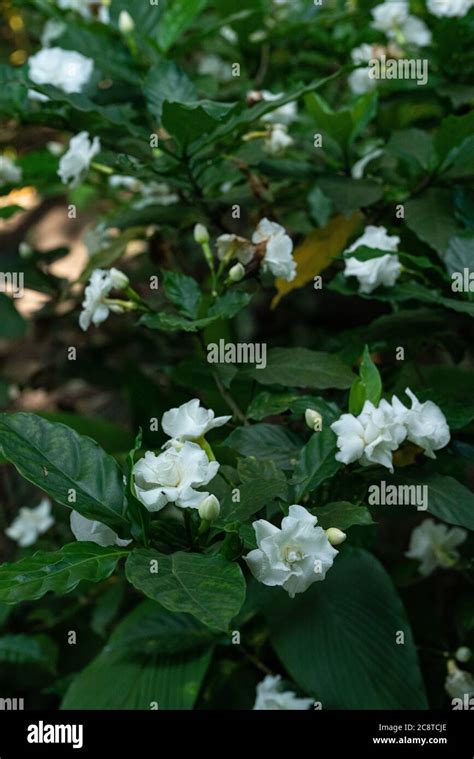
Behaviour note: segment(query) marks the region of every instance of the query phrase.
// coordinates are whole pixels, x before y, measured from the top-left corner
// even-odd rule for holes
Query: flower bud
[[[245,267],[240,262],[233,265],[229,271],[229,277],[230,281],[234,282],[238,282],[242,280],[245,275]]]
[[[209,234],[207,228],[202,224],[199,223],[195,225],[194,232],[194,238],[197,243],[201,245],[205,244],[209,242]]]
[[[33,254],[33,250],[31,246],[27,243],[23,241],[19,245],[19,254],[21,258],[26,259],[30,258]]]
[[[220,512],[220,504],[218,500],[215,496],[211,494],[202,502],[198,509],[201,519],[210,522],[214,521],[219,516]]]
[[[135,27],[135,23],[133,19],[130,14],[126,10],[122,10],[119,15],[118,24],[119,29],[121,33],[125,35],[131,33]]]
[[[330,528],[326,530],[326,535],[331,545],[335,546],[341,544],[345,541],[347,536],[344,532],[337,528]]]
[[[323,420],[321,414],[316,411],[312,409],[308,408],[305,412],[305,420],[307,425],[311,430],[316,431],[320,431],[322,428],[322,424]]]
[[[470,648],[466,646],[463,646],[458,648],[455,654],[456,659],[460,662],[465,663],[469,661],[472,657],[472,653]]]
[[[123,289],[129,286],[129,278],[122,272],[115,268],[110,269],[111,280],[114,288],[119,289]]]

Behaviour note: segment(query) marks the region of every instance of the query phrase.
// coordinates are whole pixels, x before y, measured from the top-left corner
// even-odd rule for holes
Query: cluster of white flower
[[[427,519],[414,529],[411,535],[409,549],[405,555],[409,558],[420,561],[419,573],[425,577],[433,573],[436,568],[448,568],[454,565],[459,559],[459,552],[455,549],[467,539],[467,531],[458,527],[449,528],[443,524],[437,524],[431,519]]]
[[[169,503],[181,508],[205,508],[200,515],[204,518],[215,517],[217,500],[207,492],[198,491],[193,488],[207,485],[215,476],[219,468],[218,462],[210,460],[206,452],[196,441],[200,441],[211,429],[222,426],[230,420],[230,416],[216,417],[214,411],[201,407],[198,399],[194,399],[176,408],[167,411],[162,418],[162,429],[171,438],[164,446],[164,451],[158,455],[149,451],[134,465],[133,474],[137,498],[141,501],[150,512],[160,511]]]
[[[346,258],[344,273],[345,277],[354,276],[359,280],[359,293],[369,294],[380,285],[387,286],[393,286],[401,273],[402,267],[396,252],[401,239],[397,236],[389,236],[385,227],[378,227],[369,225],[365,229],[363,235],[359,238],[347,249],[346,253],[351,253],[363,246],[377,250],[391,251],[385,255],[376,257],[363,261],[354,256]]]
[[[244,558],[252,573],[258,581],[268,586],[281,586],[286,590],[291,598],[305,591],[315,582],[324,580],[327,572],[331,568],[338,551],[333,547],[326,531],[317,525],[317,518],[300,505],[290,505],[289,515],[282,520],[280,529],[264,519],[253,522],[258,548],[253,550]],[[333,542],[337,544],[343,541],[346,535],[337,530],[339,534]]]
[[[216,241],[219,260],[229,261],[233,258],[237,258],[239,262],[245,265],[254,257],[258,250],[263,250],[262,271],[269,271],[276,277],[291,281],[296,277],[296,264],[293,257],[293,243],[283,226],[264,218],[259,223],[253,235],[251,240],[232,234],[221,235]]]
[[[357,417],[352,414],[344,414],[330,426],[336,434],[339,451],[336,455],[337,460],[347,465],[356,461],[364,465],[376,464],[384,466],[393,472],[393,460],[392,455],[404,441],[410,441],[422,449],[427,457],[435,459],[435,451],[447,446],[450,439],[450,432],[445,416],[437,405],[430,401],[421,404],[408,387],[406,391],[412,402],[412,408],[408,408],[394,395],[391,403],[382,399],[377,407],[370,401],[366,401],[361,412]]]
[[[47,531],[54,523],[54,519],[51,513],[51,503],[48,498],[43,498],[37,507],[33,508],[24,507],[20,509],[18,516],[14,519],[13,523],[5,530],[5,534],[11,539],[17,542],[20,547],[27,547],[32,545],[37,541],[38,537]]]
[[[122,289],[128,287],[129,281],[125,274],[114,268],[108,270],[96,269],[92,272],[89,283],[85,289],[81,313],[79,319],[79,325],[83,331],[87,331],[91,324],[97,326],[107,319],[110,311],[117,313],[122,313],[122,309],[119,304],[111,302],[108,297],[112,289]]]
[[[262,682],[258,684],[255,704],[252,710],[307,710],[313,703],[313,699],[309,698],[299,698],[293,691],[283,691],[281,688],[281,676],[277,676],[267,675]]]

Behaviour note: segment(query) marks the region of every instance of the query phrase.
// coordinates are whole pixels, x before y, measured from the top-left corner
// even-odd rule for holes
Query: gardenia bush
[[[12,0],[1,69],[2,150],[0,215],[11,224],[22,218],[25,191],[39,203],[59,202],[64,224],[76,224],[89,255],[79,279],[66,272],[70,248],[39,245],[34,225],[7,237],[3,268],[20,290],[0,297],[0,336],[11,343],[1,395],[2,511],[0,526],[0,697],[25,697],[25,708],[102,709],[459,709],[474,693],[471,657],[474,636],[472,549],[474,452],[473,352],[474,171],[473,0],[400,0],[343,2],[339,0],[162,0],[148,3],[129,0]],[[27,321],[20,306],[21,288],[43,294],[41,306]]]

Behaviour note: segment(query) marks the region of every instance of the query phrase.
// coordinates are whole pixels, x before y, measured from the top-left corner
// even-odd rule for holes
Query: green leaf
[[[60,423],[65,425],[81,435],[85,435],[94,439],[107,453],[114,454],[128,451],[133,444],[133,436],[130,431],[120,426],[102,419],[89,417],[70,412],[64,412],[39,412],[37,415],[54,424]]]
[[[427,704],[416,651],[410,627],[401,602],[387,574],[376,558],[362,550],[343,549],[323,582],[315,583],[309,590],[293,599],[286,599],[273,603],[280,591],[268,592],[269,601],[264,610],[269,623],[271,640],[280,659],[290,675],[306,693],[312,694],[321,701],[324,709],[427,709]],[[397,644],[396,637],[399,631],[404,632],[404,645]]]
[[[119,559],[129,552],[114,546],[104,548],[93,543],[79,541],[66,545],[54,552],[38,552],[15,563],[0,565],[0,601],[7,603],[35,600],[42,597],[49,591],[62,595],[74,590],[81,581],[99,582],[110,576],[114,570]]]
[[[127,532],[128,524],[124,515],[124,499],[122,473],[115,460],[104,452],[91,438],[81,436],[63,424],[53,424],[36,415],[27,413],[0,414],[0,443],[5,457],[13,463],[22,476],[39,487],[57,501],[76,510],[88,519],[100,521],[117,531]],[[71,501],[71,491],[75,493],[75,501]]]
[[[160,47],[166,53],[179,38],[193,23],[197,17],[207,6],[208,0],[173,0],[166,7],[165,11],[160,18],[157,33],[157,40]]]
[[[452,163],[460,151],[462,150],[464,141],[472,137],[474,130],[474,111],[461,116],[450,115],[443,119],[434,140],[436,149],[440,163],[441,169]]]
[[[419,486],[427,486],[428,501],[428,512],[439,519],[450,524],[474,530],[474,494],[454,478],[438,474],[426,474],[422,472],[417,472],[416,476],[405,476],[397,474],[392,480],[398,485]]]
[[[308,195],[308,203],[310,215],[313,221],[316,223],[318,227],[325,227],[333,211],[333,206],[332,202],[323,192],[317,184]]]
[[[301,497],[307,493],[314,490],[323,482],[333,476],[343,466],[334,458],[337,452],[336,437],[330,428],[324,426],[321,431],[314,433],[307,444],[303,447],[298,457],[291,482],[295,487],[295,498],[298,502]]]
[[[318,185],[322,191],[331,201],[336,212],[347,216],[357,210],[371,205],[375,203],[383,197],[383,186],[371,179],[353,179],[349,177],[336,174],[321,175],[318,179]]]
[[[416,128],[412,128],[393,132],[386,147],[387,151],[392,153],[401,159],[414,166],[419,170],[429,171],[434,168],[436,161],[436,155],[433,143],[433,139],[430,133]]]
[[[191,614],[203,623],[213,629],[227,631],[230,622],[239,611],[245,599],[245,582],[240,568],[237,564],[227,562],[223,557],[179,552],[169,555],[165,555],[153,550],[138,549],[131,553],[126,564],[126,574],[129,581],[139,590],[171,611]],[[152,572],[154,561],[158,562],[158,571]]]
[[[239,501],[234,501],[234,489],[227,492],[221,502],[221,511],[217,526],[237,521],[245,521],[277,498],[286,500],[288,487],[285,475],[277,467],[273,461],[259,460],[255,458],[239,459],[238,470],[241,481],[238,486],[239,494]]]
[[[463,272],[464,268],[471,269],[474,265],[474,231],[466,231],[455,236],[450,239],[446,252],[443,259],[449,274],[456,272]]]
[[[341,530],[345,530],[354,525],[367,526],[373,524],[373,520],[369,510],[367,507],[344,501],[330,503],[312,510],[312,512],[318,519],[318,524],[325,529],[335,527]]]
[[[254,398],[247,410],[247,417],[259,421],[269,416],[278,415],[290,409],[296,415],[303,415],[308,408],[318,411],[323,416],[323,423],[329,424],[336,420],[340,415],[340,411],[334,402],[328,402],[320,397],[308,395],[299,395],[290,392],[286,393],[271,393],[264,390]]]
[[[9,205],[0,209],[0,219],[8,219],[15,215],[15,214],[20,212],[24,212],[24,208],[20,206],[16,205]]]
[[[312,351],[306,348],[274,348],[268,352],[266,368],[260,369],[254,369],[251,373],[254,379],[261,384],[265,385],[278,384],[293,387],[300,387],[320,389],[345,389],[351,386],[354,376],[351,370],[338,357],[328,353]]]
[[[284,469],[292,468],[301,447],[301,442],[297,436],[283,427],[271,424],[262,423],[251,426],[246,426],[235,429],[225,440],[223,444],[235,450],[243,456],[253,456],[259,459],[271,459],[277,465]]]
[[[136,539],[147,547],[149,543],[151,521],[150,514],[142,502],[136,496],[136,492],[133,475],[133,469],[135,461],[135,454],[141,449],[142,443],[142,431],[141,427],[136,438],[134,446],[130,451],[127,457],[126,466],[126,489],[127,511],[131,524],[131,533]]]
[[[0,661],[5,663],[22,665],[27,664],[38,664],[45,667],[51,671],[54,670],[57,656],[57,649],[55,645],[48,636],[38,635],[34,635],[16,634],[0,637]]]
[[[378,405],[382,394],[382,380],[378,369],[372,360],[368,347],[369,346],[365,346],[362,360],[359,372],[359,377],[354,380],[351,390],[349,400],[349,412],[357,416],[361,411],[366,401],[370,401],[376,406]]]
[[[180,331],[195,332],[200,330],[221,319],[230,319],[249,303],[252,297],[252,294],[239,290],[232,290],[217,298],[209,309],[207,317],[191,320],[180,315],[170,314],[161,312],[156,314],[146,314],[140,319],[140,323],[151,329],[159,329],[163,331]]]
[[[225,119],[231,111],[235,109],[236,104],[216,103],[212,101],[204,100],[191,103],[181,103],[165,101],[162,108],[162,123],[167,132],[177,141],[182,148],[186,149],[193,143],[214,130],[219,122]]]
[[[63,710],[89,709],[100,710],[148,710],[152,709],[167,710],[189,710],[193,708],[211,659],[211,650],[206,650],[195,653],[191,652],[170,656],[153,653],[146,654],[139,652],[127,654],[120,651],[109,652],[105,650],[84,669],[73,681],[66,693],[61,706]]]
[[[218,297],[208,310],[208,317],[212,317],[213,320],[220,319],[231,319],[245,307],[249,304],[254,294],[241,290],[232,289],[228,291],[223,295]]]
[[[163,105],[164,101],[173,102],[179,102],[183,103],[196,100],[196,90],[194,85],[184,72],[174,62],[167,60],[160,60],[150,68],[144,82],[143,88],[145,97],[147,101],[149,110],[158,123],[161,121]]]
[[[121,651],[164,654],[174,654],[209,646],[217,639],[210,629],[188,614],[180,614],[169,611],[153,601],[144,601],[122,620],[113,633],[106,648],[111,651]]]
[[[0,338],[11,339],[18,339],[24,336],[27,330],[27,322],[20,314],[15,307],[14,300],[4,293],[0,293]]]
[[[201,291],[195,279],[177,272],[166,271],[164,275],[164,284],[166,296],[176,307],[180,314],[191,319],[196,319],[197,317],[202,297]]]
[[[450,239],[459,232],[460,228],[456,222],[451,191],[447,189],[435,188],[430,188],[421,195],[405,202],[405,222],[408,228],[415,233],[417,237],[439,253],[443,259],[448,247]]]

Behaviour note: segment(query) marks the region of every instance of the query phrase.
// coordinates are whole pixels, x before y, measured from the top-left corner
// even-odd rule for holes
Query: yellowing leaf
[[[347,218],[341,215],[333,217],[325,227],[311,232],[299,246],[294,250],[294,258],[297,264],[297,274],[292,283],[280,278],[275,281],[277,292],[270,307],[275,308],[283,296],[295,289],[301,288],[309,282],[317,275],[331,264],[332,260],[344,250],[348,241],[359,225],[363,217],[357,210],[351,217]]]

